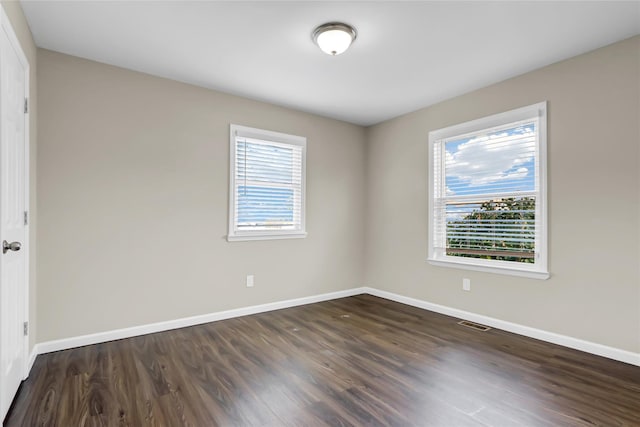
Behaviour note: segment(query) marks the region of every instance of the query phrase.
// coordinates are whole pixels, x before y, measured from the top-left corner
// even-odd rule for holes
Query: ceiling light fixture
[[[324,52],[333,56],[338,55],[347,50],[352,43],[357,38],[357,33],[355,29],[349,25],[337,22],[332,22],[321,25],[314,30],[312,34],[312,39],[320,48]]]

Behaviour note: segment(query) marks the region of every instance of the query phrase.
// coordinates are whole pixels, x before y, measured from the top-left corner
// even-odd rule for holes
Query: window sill
[[[244,241],[267,240],[294,239],[306,238],[307,234],[306,232],[298,232],[294,233],[262,234],[254,233],[243,235],[227,235],[227,241],[231,242],[234,241]]]
[[[436,266],[469,270],[507,275],[511,275],[542,280],[546,280],[550,277],[550,273],[541,271],[537,271],[512,269],[501,267],[494,267],[463,263],[451,261],[428,259],[427,261],[431,264]]]

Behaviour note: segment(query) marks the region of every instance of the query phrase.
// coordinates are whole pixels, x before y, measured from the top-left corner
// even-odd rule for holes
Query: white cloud
[[[459,145],[454,153],[446,152],[446,168],[447,176],[455,176],[473,186],[484,185],[499,181],[523,178],[528,175],[529,169],[523,166],[517,167],[533,160],[535,152],[535,134],[532,130],[511,136],[506,132],[472,139]]]

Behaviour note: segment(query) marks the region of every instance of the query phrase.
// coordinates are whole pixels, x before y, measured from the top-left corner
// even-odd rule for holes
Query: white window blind
[[[545,103],[532,106],[430,133],[431,175],[431,238],[429,259],[463,265],[526,271],[548,276],[546,269],[544,169],[544,153],[542,141],[545,137]]]
[[[304,207],[306,138],[232,125],[231,130],[231,195],[229,240],[298,237],[304,237]]]

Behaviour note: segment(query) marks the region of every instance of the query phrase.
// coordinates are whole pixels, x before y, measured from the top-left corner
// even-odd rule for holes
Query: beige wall
[[[36,344],[36,293],[36,234],[37,218],[36,209],[37,199],[36,194],[37,170],[36,166],[37,156],[37,81],[36,77],[37,63],[37,50],[28,25],[18,1],[1,1],[2,6],[6,13],[30,65],[30,123],[29,127],[30,139],[30,235],[29,247],[30,263],[29,297],[30,349]]]
[[[361,286],[363,278],[365,130],[361,127],[44,50],[38,50],[38,84],[41,89],[39,129],[38,176],[39,225],[38,304],[39,342],[340,290]],[[271,241],[227,242],[229,151],[229,123],[262,128],[307,137],[307,238]],[[255,288],[245,288],[245,275],[255,274]]]
[[[636,37],[447,101],[369,128],[367,135],[367,182],[366,283],[371,286],[415,298],[634,352],[640,352],[640,210],[640,107],[640,37]],[[552,277],[546,281],[432,266],[427,263],[427,140],[429,131],[538,102],[548,100],[548,157],[550,270]],[[462,277],[471,278],[472,292],[462,292]]]
[[[408,296],[634,352],[640,352],[640,246],[635,238],[640,236],[640,37],[636,37],[365,129],[348,124],[39,49],[38,82],[41,91],[38,158],[38,342],[367,285]],[[545,281],[431,266],[427,262],[427,139],[428,131],[544,100],[548,101],[549,140],[548,144],[550,279]],[[308,239],[227,243],[228,163],[228,128],[229,122],[308,136]],[[256,274],[256,288],[244,288],[245,274]],[[462,277],[472,278],[472,292],[461,291]],[[289,272],[274,266],[283,258],[293,267]]]

